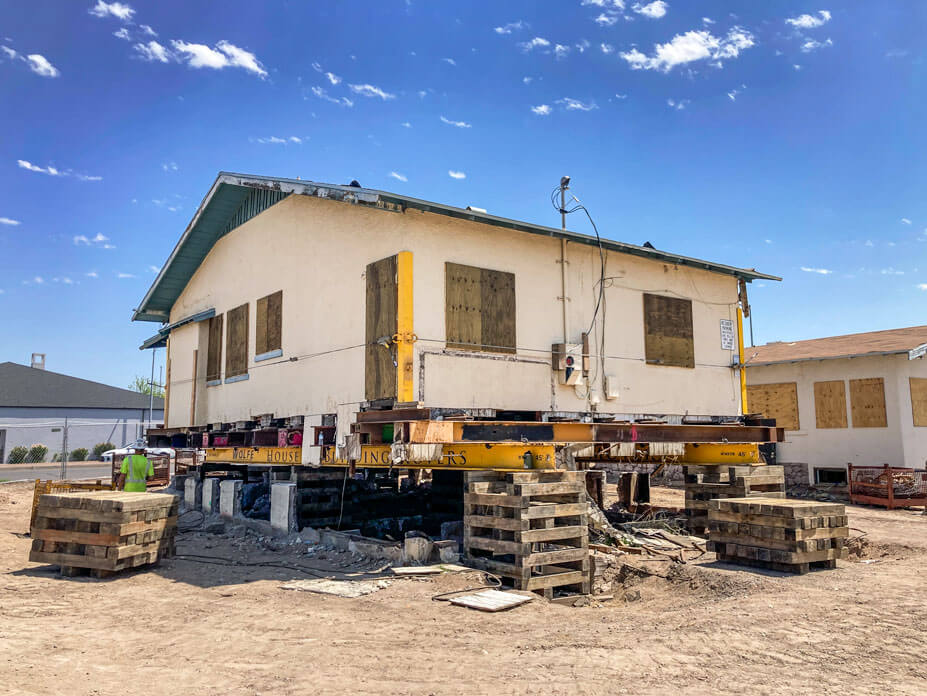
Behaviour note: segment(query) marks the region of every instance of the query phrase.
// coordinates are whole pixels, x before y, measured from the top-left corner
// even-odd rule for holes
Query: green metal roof
[[[220,238],[255,215],[289,195],[304,195],[400,213],[409,208],[432,213],[598,247],[599,241],[593,236],[509,219],[474,210],[464,209],[377,190],[312,182],[304,180],[257,176],[220,172],[153,284],[133,314],[133,321],[166,322],[173,305],[202,261]],[[761,279],[778,281],[782,278],[747,269],[724,265],[603,238],[600,243],[605,249],[678,265],[687,266],[733,276],[748,281]]]

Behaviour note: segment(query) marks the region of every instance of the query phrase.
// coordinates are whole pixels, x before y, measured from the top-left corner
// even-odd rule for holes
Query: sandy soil
[[[154,570],[103,580],[59,577],[52,569],[27,562],[29,486],[9,483],[0,489],[0,694],[204,694],[208,695],[371,694],[927,694],[927,595],[921,586],[927,570],[927,519],[918,512],[849,508],[852,526],[868,533],[863,556],[874,563],[842,562],[837,570],[790,576],[716,564],[711,554],[683,567],[654,562],[652,572],[667,577],[633,577],[616,588],[615,599],[577,608],[535,601],[506,613],[487,614],[432,601],[432,595],[479,584],[478,573],[393,581],[387,589],[354,600],[279,589],[282,582],[310,575],[268,566],[245,568],[171,560]],[[179,553],[284,561],[318,569],[332,577],[371,577],[374,564],[353,562],[349,555],[266,550],[253,539],[186,532],[178,543]]]

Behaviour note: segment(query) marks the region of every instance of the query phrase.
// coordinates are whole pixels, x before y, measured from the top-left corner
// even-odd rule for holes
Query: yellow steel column
[[[414,401],[413,359],[413,348],[415,340],[415,335],[413,329],[413,253],[408,251],[402,251],[397,254],[397,274],[398,296],[396,348],[397,374],[397,402],[409,402]]]
[[[743,317],[743,309],[738,305],[737,310],[738,334],[738,344],[740,371],[740,380],[742,407],[742,414],[748,414],[746,375],[744,363],[744,356]]]

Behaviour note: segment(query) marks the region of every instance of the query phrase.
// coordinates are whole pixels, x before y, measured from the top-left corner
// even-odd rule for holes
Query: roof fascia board
[[[899,350],[885,351],[851,354],[830,356],[799,358],[795,358],[764,362],[750,362],[749,359],[745,365],[746,368],[754,367],[769,366],[803,362],[861,358],[870,357],[879,357],[906,354],[910,353],[908,349],[903,349]]]
[[[216,314],[215,307],[192,314],[171,324],[161,327],[157,334],[145,340],[139,348],[141,350],[145,350],[151,348],[163,347],[171,331],[187,324],[199,322],[213,318]]]

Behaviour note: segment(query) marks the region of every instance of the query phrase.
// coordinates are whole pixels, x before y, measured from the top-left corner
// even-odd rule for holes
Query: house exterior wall
[[[1,463],[7,462],[12,448],[18,446],[28,447],[34,444],[42,444],[48,447],[48,459],[61,452],[64,420],[68,418],[68,451],[83,447],[91,450],[98,443],[111,442],[118,447],[142,436],[148,422],[148,409],[54,408],[22,408],[0,407],[0,431],[5,431]],[[152,423],[163,422],[163,411],[155,409],[152,414]]]
[[[560,241],[414,210],[394,213],[302,196],[291,196],[219,239],[172,308],[171,322],[212,307],[218,315],[246,302],[250,304],[248,380],[205,386],[207,323],[187,324],[171,333],[169,348],[171,364],[169,428],[241,420],[267,413],[283,416],[334,413],[364,402],[365,265],[401,251],[413,252],[415,353],[414,394],[428,406],[575,411],[590,411],[589,389],[560,386],[550,367],[550,345],[563,340],[561,294]],[[735,415],[740,412],[739,376],[730,366],[734,352],[721,348],[720,319],[735,319],[737,289],[734,277],[607,251],[604,367],[593,359],[591,395],[598,398],[597,410],[619,414]],[[517,353],[513,355],[445,350],[445,261],[515,273]],[[643,291],[692,298],[695,369],[649,365],[644,362]],[[600,274],[598,249],[586,245],[567,243],[568,341],[576,343],[591,324]],[[283,289],[282,357],[255,363],[255,300]],[[610,402],[601,396],[602,375],[613,374],[621,385],[619,398]],[[195,382],[193,351],[199,350]]]
[[[785,432],[785,441],[777,445],[777,458],[779,464],[808,464],[809,481],[814,481],[814,468],[846,468],[847,462],[858,466],[886,464],[923,468],[927,454],[927,427],[914,427],[908,383],[908,376],[927,377],[927,360],[908,361],[906,354],[855,358],[803,361],[772,365],[747,366],[747,385],[796,382],[797,386],[800,430]],[[849,380],[883,377],[885,395],[887,428],[854,427],[851,412]],[[846,383],[847,428],[817,429],[814,396],[814,382],[842,380]]]

